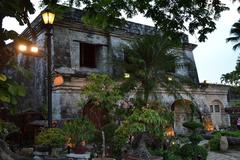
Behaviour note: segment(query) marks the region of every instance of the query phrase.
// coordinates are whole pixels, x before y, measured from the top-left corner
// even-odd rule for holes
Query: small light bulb
[[[124,78],[130,78],[130,74],[128,73],[124,73]]]
[[[31,47],[31,52],[33,53],[37,53],[38,51],[38,47],[34,46]]]
[[[28,51],[27,50],[27,46],[23,44],[21,44],[18,46],[18,50],[22,52]]]
[[[168,77],[168,81],[172,81],[172,77]]]

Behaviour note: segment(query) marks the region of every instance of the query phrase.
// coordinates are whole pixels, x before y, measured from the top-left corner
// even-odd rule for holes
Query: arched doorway
[[[177,100],[173,103],[171,107],[172,111],[174,111],[174,131],[178,134],[184,134],[188,133],[188,129],[183,126],[183,123],[189,121],[193,118],[194,122],[195,121],[201,122],[201,115],[199,111],[197,109],[197,111],[193,113],[192,107],[194,104],[193,105],[192,101],[184,99],[180,99],[182,100]]]
[[[219,100],[215,100],[211,102],[209,107],[210,107],[211,118],[214,126],[217,128],[221,127],[222,126],[223,126],[222,116],[222,112],[224,107],[221,101]]]

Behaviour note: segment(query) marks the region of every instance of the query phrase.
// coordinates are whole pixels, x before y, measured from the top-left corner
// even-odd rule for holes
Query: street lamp
[[[52,76],[51,78],[52,69],[51,60],[52,62],[51,55],[52,57],[51,50],[51,37],[52,35],[51,30],[54,22],[55,14],[49,11],[50,10],[44,10],[46,11],[42,12],[42,18],[44,23],[46,27],[47,45],[47,78],[48,88],[47,93],[48,111],[48,127],[51,128],[52,126]]]

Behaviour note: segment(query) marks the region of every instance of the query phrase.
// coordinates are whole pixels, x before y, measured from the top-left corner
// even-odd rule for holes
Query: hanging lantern
[[[59,86],[63,84],[64,83],[64,79],[62,75],[57,75],[54,79],[54,83],[53,81],[54,86]]]
[[[170,127],[166,129],[166,133],[167,137],[171,137],[175,136],[175,133],[173,128],[171,127]]]

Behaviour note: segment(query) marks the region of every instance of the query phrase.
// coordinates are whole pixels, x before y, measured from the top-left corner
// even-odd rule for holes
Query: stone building
[[[124,55],[118,49],[121,44],[125,44],[135,36],[150,34],[155,31],[152,27],[131,22],[127,22],[123,27],[114,28],[109,32],[94,28],[83,24],[80,17],[82,11],[75,9],[71,9],[68,13],[64,15],[62,19],[55,22],[52,31],[52,57],[53,73],[58,73],[64,76],[64,84],[53,88],[52,96],[53,96],[52,104],[53,108],[53,119],[59,120],[60,119],[72,117],[78,113],[78,104],[82,88],[85,83],[85,77],[93,73],[102,73],[113,74],[117,71],[112,64],[112,60],[116,58],[122,58]],[[190,59],[193,67],[183,66],[175,71],[177,73],[193,79],[200,86],[196,89],[186,88],[192,95],[192,98],[182,92],[183,99],[175,99],[162,89],[156,90],[157,97],[170,107],[175,111],[175,130],[179,133],[184,133],[185,131],[181,124],[186,121],[190,113],[189,105],[194,102],[199,108],[201,116],[205,114],[211,115],[214,125],[221,127],[229,125],[227,116],[223,109],[228,107],[227,95],[228,93],[228,87],[223,85],[209,84],[200,84],[199,82],[193,54],[193,50],[197,46],[188,42],[188,36],[183,36],[183,47],[177,51],[181,58],[178,62],[183,64]],[[46,63],[45,58],[32,58],[20,54],[18,58],[19,64],[27,65],[31,68],[34,74],[33,79],[29,84],[29,90],[27,98],[22,104],[25,108],[27,106],[37,110],[45,104],[45,100],[46,92],[45,88],[46,84]],[[46,46],[46,41],[45,30],[42,25],[41,14],[32,23],[32,27],[37,33],[37,43],[41,51],[45,54]],[[31,39],[30,30],[27,29],[21,34]]]

